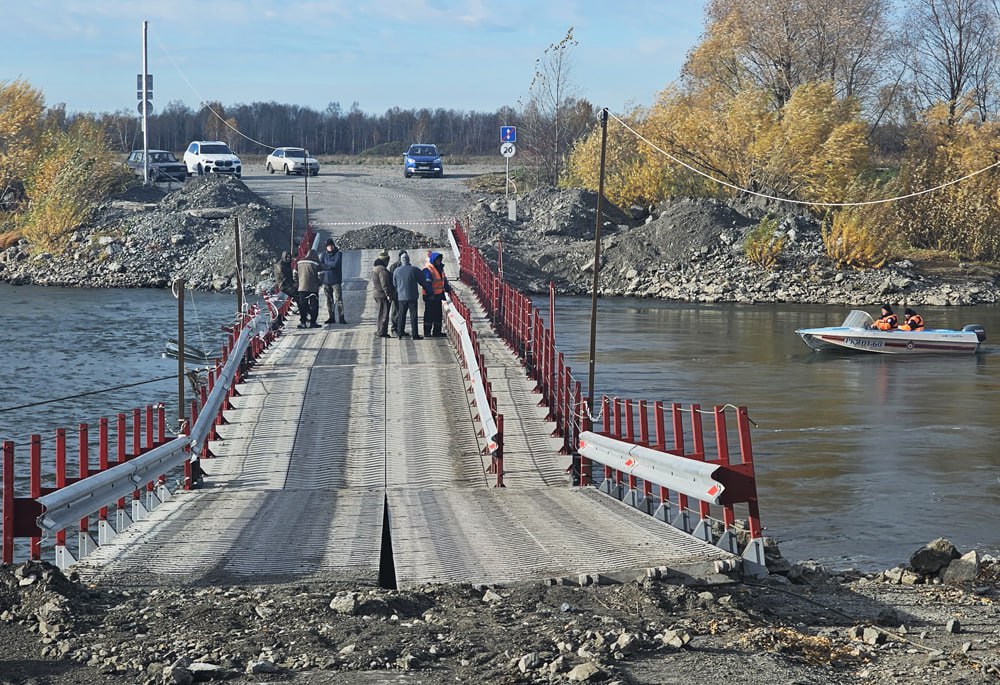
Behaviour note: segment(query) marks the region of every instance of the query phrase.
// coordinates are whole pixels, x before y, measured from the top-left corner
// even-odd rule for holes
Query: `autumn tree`
[[[542,179],[553,185],[558,185],[565,165],[565,158],[573,142],[587,131],[593,123],[594,111],[591,103],[579,97],[578,88],[572,78],[572,50],[579,43],[574,39],[572,26],[559,42],[549,45],[535,64],[535,72],[529,88],[527,101],[522,108],[520,125],[522,130],[518,143],[539,166]]]
[[[773,109],[780,109],[798,86],[814,81],[827,81],[833,84],[835,96],[843,98],[852,97],[866,104],[887,76],[883,68],[891,38],[888,23],[891,5],[889,0],[710,0],[706,12],[706,33],[702,41],[690,54],[683,71],[684,79],[694,88],[721,88],[733,96],[747,89],[761,90],[769,94]]]
[[[997,86],[996,59],[998,22],[996,13],[989,0],[907,0],[907,11],[903,35],[905,64],[910,73],[912,88],[928,107],[944,102],[948,108],[947,123],[953,124],[960,119],[961,99],[966,96],[978,104],[981,121],[988,116]]]
[[[24,80],[17,80],[10,82],[0,82],[0,194],[10,181],[24,179],[36,160],[31,151],[35,148],[41,130],[44,107],[44,98],[41,92],[33,88]]]

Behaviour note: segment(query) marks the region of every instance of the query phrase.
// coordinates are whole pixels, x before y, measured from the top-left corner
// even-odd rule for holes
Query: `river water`
[[[1000,404],[1000,308],[923,308],[930,327],[957,327],[980,322],[999,342],[976,356],[899,358],[810,352],[794,333],[796,328],[839,324],[847,308],[806,305],[702,305],[611,298],[599,300],[595,393],[668,402],[745,405],[757,425],[752,434],[763,523],[789,559],[815,558],[833,567],[883,568],[905,561],[913,550],[934,537],[947,536],[963,551],[974,548],[996,554],[1000,548]],[[176,333],[176,301],[167,290],[77,290],[0,286],[6,331],[0,351],[0,437],[24,444],[30,432],[40,432],[47,451],[53,430],[158,401],[174,402],[176,361],[162,357],[163,342]],[[589,298],[559,298],[555,310],[558,345],[586,389],[590,317]],[[235,297],[198,293],[186,299],[186,341],[212,350],[222,343],[220,323],[233,318]],[[12,411],[10,407],[162,377],[163,381]]]

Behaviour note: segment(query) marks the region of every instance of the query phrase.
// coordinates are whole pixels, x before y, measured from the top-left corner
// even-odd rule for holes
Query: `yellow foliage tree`
[[[19,229],[36,249],[60,251],[66,236],[88,218],[89,213],[98,201],[131,178],[124,167],[108,149],[103,130],[91,119],[83,118],[74,123],[67,132],[55,129],[44,132],[41,144],[41,151],[35,158],[35,162],[25,184],[28,196],[32,199],[30,209],[20,218]]]
[[[609,197],[656,202],[676,193],[724,196],[737,192],[683,168],[672,157],[715,179],[740,188],[815,202],[839,201],[853,193],[859,175],[868,168],[870,154],[856,102],[835,98],[831,83],[817,81],[797,88],[781,111],[772,111],[770,93],[752,88],[730,95],[725,89],[708,87],[692,91],[666,90],[649,112],[634,112],[627,123],[650,142],[646,143],[628,131],[624,137],[615,122],[610,123],[606,184]],[[597,129],[578,145],[570,159],[568,180],[596,188],[596,170],[601,135]]]
[[[913,247],[944,251],[966,259],[1000,261],[1000,209],[996,188],[997,170],[966,177],[995,163],[1000,157],[1000,125],[996,122],[980,122],[969,107],[967,114],[949,126],[949,109],[946,103],[928,109],[916,128],[894,189],[895,194],[910,195],[958,179],[963,181],[894,204],[886,219],[891,229],[899,233]]]
[[[30,152],[35,148],[40,129],[41,116],[44,110],[44,99],[40,91],[33,89],[26,81],[17,80],[10,82],[0,82],[0,192],[7,182],[14,179],[23,180],[29,170],[36,162],[35,156]]]

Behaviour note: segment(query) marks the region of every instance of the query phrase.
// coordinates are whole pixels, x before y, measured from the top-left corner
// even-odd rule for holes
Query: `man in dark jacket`
[[[395,299],[391,301],[390,318],[390,322],[391,330],[393,335],[398,335],[397,320],[398,320],[399,300]],[[407,255],[406,250],[401,250],[398,255],[397,259],[390,264],[388,268],[390,275],[393,275],[395,271],[402,263],[401,259],[403,255]]]
[[[444,272],[443,255],[433,251],[428,253],[428,261],[423,271],[425,280],[424,287],[424,301],[425,305],[423,322],[424,336],[441,337],[447,335],[442,331],[443,321],[443,303],[445,299],[445,294],[452,291]]]
[[[296,293],[293,276],[291,254],[287,251],[283,251],[280,258],[274,265],[274,275],[277,291],[285,293],[290,298],[295,297]]]
[[[334,240],[331,238],[326,241],[325,251],[320,255],[320,275],[325,295],[328,314],[326,324],[336,323],[335,312],[335,306],[341,324],[346,324],[342,294],[342,254],[338,249]]]
[[[318,257],[315,250],[310,249],[305,257],[297,262],[296,274],[298,289],[298,302],[300,321],[298,328],[317,328],[321,326],[317,323],[318,313],[318,294],[320,285]]]
[[[392,273],[393,282],[396,292],[398,304],[398,311],[395,326],[398,338],[406,337],[406,318],[409,311],[413,338],[417,340],[424,338],[418,334],[417,321],[417,302],[421,288],[424,283],[423,272],[418,268],[410,264],[409,254],[404,251],[399,256],[400,263]]]
[[[376,337],[390,337],[388,331],[390,303],[395,296],[394,286],[387,267],[388,261],[388,255],[380,255],[373,264],[372,280],[374,295],[378,308]]]

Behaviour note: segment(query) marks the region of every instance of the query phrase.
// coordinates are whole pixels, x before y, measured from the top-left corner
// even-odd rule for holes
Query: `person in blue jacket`
[[[407,314],[409,314],[413,339],[419,340],[424,337],[419,335],[417,327],[417,303],[421,287],[424,286],[424,274],[422,270],[410,264],[409,254],[404,251],[399,254],[400,264],[392,272],[392,277],[398,301],[398,309],[395,327],[397,338],[407,337],[406,328]]]
[[[342,254],[338,249],[334,240],[331,238],[326,241],[325,251],[320,255],[320,275],[325,294],[328,313],[328,318],[324,323],[329,324],[336,323],[335,315],[335,307],[341,324],[346,324],[342,292]]]

